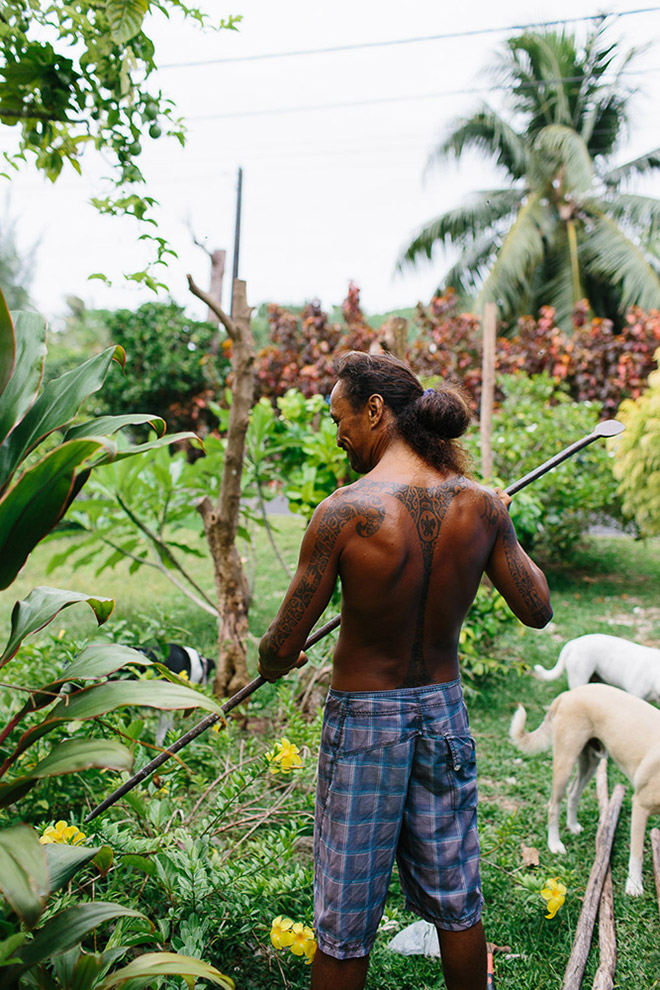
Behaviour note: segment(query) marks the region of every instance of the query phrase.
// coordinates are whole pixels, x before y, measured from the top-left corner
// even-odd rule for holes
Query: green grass
[[[472,730],[477,743],[480,789],[480,823],[483,856],[484,922],[488,939],[522,956],[514,960],[496,956],[496,981],[510,990],[532,990],[561,984],[593,858],[598,814],[593,783],[582,797],[579,818],[586,829],[579,836],[569,835],[562,823],[561,833],[567,848],[566,857],[552,856],[546,848],[546,810],[551,778],[551,753],[525,758],[508,742],[508,725],[519,700],[526,705],[530,727],[536,727],[554,696],[566,687],[565,679],[545,684],[524,673],[492,678],[469,703]],[[636,542],[628,537],[594,538],[568,569],[548,569],[555,614],[552,624],[541,632],[516,626],[499,639],[494,652],[500,657],[553,666],[563,642],[586,632],[606,632],[651,644],[660,645],[660,541]],[[48,583],[114,597],[118,605],[108,624],[125,623],[140,629],[155,621],[173,638],[194,642],[211,655],[216,655],[214,621],[189,603],[158,574],[146,571],[131,577],[124,567],[95,576],[92,568],[45,573],[46,562],[58,545],[39,547],[9,594],[0,601],[0,628],[7,632],[11,605],[37,584]],[[626,782],[626,795],[614,843],[612,863],[619,958],[616,987],[644,990],[660,987],[660,938],[649,841],[645,845],[644,898],[628,898],[624,893],[629,843],[631,785]],[[247,933],[243,942],[224,943],[221,931],[212,946],[213,961],[236,979],[237,988],[300,990],[308,985],[309,969],[291,954],[272,954],[262,931],[259,946]],[[385,948],[394,931],[416,919],[404,911],[395,876],[386,911],[397,927],[378,936],[367,986],[372,990],[430,990],[444,986],[438,960],[396,956]],[[271,552],[263,532],[256,533],[254,550],[247,554],[249,571],[258,560],[249,626],[255,638],[263,632],[279,604],[286,580]],[[275,688],[266,686],[253,701],[244,739],[259,732],[267,739],[287,731],[292,716]],[[91,611],[81,605],[65,610],[52,627],[67,639],[93,638],[97,635]],[[555,875],[563,878],[568,890],[566,902],[554,920],[545,920],[544,901],[528,887]],[[278,541],[289,564],[294,567],[303,526],[300,518],[277,518]],[[213,760],[214,747],[205,742],[195,758],[210,781],[219,771]],[[521,844],[539,849],[540,867],[523,867]],[[197,577],[211,590],[210,566],[204,560],[192,562]],[[590,987],[598,961],[597,938],[591,951],[584,986]],[[307,888],[287,903],[310,906],[310,892]],[[309,797],[292,806],[291,814],[309,814]],[[7,679],[19,680],[19,661],[3,672]],[[327,654],[328,644],[313,651],[313,663]],[[610,789],[622,776],[610,765]],[[250,667],[254,670],[255,642],[250,643]],[[218,748],[217,761],[226,759],[227,749]]]

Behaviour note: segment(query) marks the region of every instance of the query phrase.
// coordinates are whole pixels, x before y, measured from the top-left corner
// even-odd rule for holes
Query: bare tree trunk
[[[203,520],[207,542],[212,556],[219,614],[218,633],[219,656],[214,683],[214,694],[221,699],[233,694],[248,683],[245,645],[247,636],[248,586],[236,542],[239,518],[242,473],[245,447],[245,439],[254,398],[254,371],[255,345],[251,330],[251,310],[247,303],[245,281],[235,280],[233,288],[233,319],[225,314],[218,301],[198,288],[188,275],[190,290],[216,313],[232,342],[232,403],[229,419],[224,467],[219,497],[215,505],[207,495],[197,505]]]
[[[483,340],[482,359],[482,380],[480,412],[481,456],[481,470],[482,478],[487,479],[493,475],[493,459],[491,438],[492,430],[492,412],[494,403],[496,330],[497,311],[495,303],[486,303],[485,308],[482,329]]]

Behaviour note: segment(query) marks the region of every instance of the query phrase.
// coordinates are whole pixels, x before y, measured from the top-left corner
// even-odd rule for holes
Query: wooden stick
[[[653,828],[650,833],[652,850],[653,865],[655,882],[658,901],[659,912],[660,910],[660,830],[657,828]]]
[[[482,381],[480,411],[481,463],[481,475],[485,480],[493,476],[493,458],[491,437],[492,431],[492,419],[495,385],[495,365],[497,309],[495,303],[489,302],[485,306],[482,328]]]
[[[616,935],[614,920],[614,908],[611,866],[608,864],[600,900],[598,915],[599,921],[599,939],[600,959],[599,966],[593,981],[592,990],[613,990],[617,956]],[[607,756],[602,756],[597,769],[596,783],[601,825],[607,812],[608,798],[607,765]]]
[[[573,946],[564,976],[561,990],[580,990],[592,938],[594,924],[610,856],[615,831],[625,791],[623,785],[617,784],[608,805],[607,813],[598,831],[596,842],[596,853],[586,890],[582,908],[578,922]]]

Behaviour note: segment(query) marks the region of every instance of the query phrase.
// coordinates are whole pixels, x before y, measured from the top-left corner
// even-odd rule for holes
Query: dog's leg
[[[582,792],[595,772],[601,754],[588,744],[581,752],[578,758],[577,771],[568,790],[567,803],[567,827],[571,833],[578,834],[584,830],[577,820],[577,808]]]
[[[574,763],[574,757],[570,754],[558,752],[556,744],[553,755],[553,777],[551,797],[548,806],[548,847],[551,853],[566,855],[566,849],[559,836],[559,817],[561,801],[565,793]]]
[[[641,804],[638,796],[634,794],[632,804],[631,835],[628,875],[625,890],[629,896],[639,896],[643,894],[642,871],[644,838],[649,814],[649,809]]]

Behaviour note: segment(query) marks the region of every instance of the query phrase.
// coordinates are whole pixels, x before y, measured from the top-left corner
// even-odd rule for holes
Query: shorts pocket
[[[476,808],[478,800],[476,773],[476,752],[474,740],[470,735],[456,736],[447,735],[445,739],[449,753],[449,761],[448,774],[451,781],[451,802],[453,811],[462,811]]]

